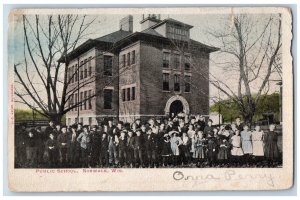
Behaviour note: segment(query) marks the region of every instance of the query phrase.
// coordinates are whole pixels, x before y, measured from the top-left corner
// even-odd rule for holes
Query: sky
[[[201,15],[197,14],[182,15],[179,14],[161,15],[161,20],[169,17],[191,25],[194,27],[190,30],[190,38],[205,44],[213,46],[220,47],[220,44],[215,40],[214,40],[209,32],[214,31],[220,31],[232,23],[230,15],[210,14]],[[119,30],[119,21],[128,14],[120,15],[110,14],[112,15],[92,15],[88,16],[88,19],[96,19],[92,26],[88,29],[88,34],[82,39],[78,45],[90,38],[97,38],[115,31]],[[237,73],[224,71],[224,65],[219,64],[226,62],[224,61],[232,62],[232,58],[229,56],[223,55],[218,52],[210,54],[210,72],[225,82],[235,91],[237,90]],[[20,18],[15,18],[14,23],[14,36],[12,40],[10,40],[10,52],[11,56],[10,63],[20,63],[24,62],[24,58],[23,53],[24,49],[23,47],[24,43],[23,38],[23,29]],[[143,16],[134,14],[133,17],[133,32],[140,31],[140,22]],[[220,98],[225,99],[226,95],[222,94],[214,86],[210,85],[210,92],[209,97],[214,97],[220,94]],[[259,31],[265,21],[260,19],[265,19],[265,16],[255,16],[255,25]],[[279,88],[274,80],[270,85],[269,93],[278,92]],[[25,108],[23,104],[15,103],[16,108]],[[276,81],[280,78],[276,75],[270,77]],[[254,92],[257,90],[256,84],[252,84],[252,88]],[[253,32],[254,36],[258,36],[259,32]],[[210,104],[214,103],[211,98]],[[32,74],[34,80],[36,75]]]

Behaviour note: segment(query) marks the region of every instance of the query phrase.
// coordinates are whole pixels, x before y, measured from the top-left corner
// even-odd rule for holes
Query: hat
[[[138,128],[137,127],[136,132],[141,132],[141,130],[142,129]]]
[[[213,122],[211,119],[208,119],[208,122],[214,123]]]
[[[84,125],[83,128],[87,128],[88,130],[88,125]]]
[[[91,128],[96,128],[97,130],[98,126],[96,125],[92,125]]]
[[[67,126],[66,125],[62,125],[61,128],[62,129],[63,128],[67,128]]]
[[[152,132],[152,128],[148,127],[147,126],[146,131],[147,133],[150,129]]]
[[[74,124],[70,126],[70,128],[75,129],[77,129],[77,125],[75,124]]]
[[[178,135],[179,133],[176,131],[170,131],[169,134],[170,135],[172,136],[174,134]]]

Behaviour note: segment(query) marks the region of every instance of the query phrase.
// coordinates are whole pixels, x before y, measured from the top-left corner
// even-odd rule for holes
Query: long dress
[[[249,131],[245,131],[245,130],[241,132],[242,150],[243,149],[244,154],[252,154],[253,152],[252,147],[251,136],[251,132]]]
[[[195,142],[195,150],[193,155],[193,159],[194,158],[204,159],[205,157],[205,152],[206,148],[205,150],[206,140],[204,139],[200,139],[198,138]]]
[[[278,137],[276,132],[272,131],[270,131],[265,134],[264,135],[264,153],[265,157],[271,159],[278,158],[279,156],[279,152],[277,144]]]
[[[226,139],[222,139],[220,142],[220,145],[218,155],[218,159],[221,160],[225,160],[229,158],[229,153],[230,147],[229,143]]]
[[[182,141],[180,137],[171,137],[170,141],[171,145],[171,150],[172,148],[173,155],[178,156],[179,156],[179,145],[183,144],[182,143]]]
[[[241,147],[241,137],[236,135],[234,135],[233,137],[232,135],[231,142],[232,146],[231,155],[236,156],[240,156],[244,155],[243,151]]]
[[[263,131],[256,131],[252,132],[252,139],[253,151],[253,155],[256,156],[264,156],[263,134],[264,134]]]
[[[164,156],[170,156],[172,155],[172,151],[170,141],[170,136],[164,136],[163,145],[161,155]]]

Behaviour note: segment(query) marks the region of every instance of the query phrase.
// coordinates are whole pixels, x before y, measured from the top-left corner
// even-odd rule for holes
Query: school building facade
[[[209,115],[209,55],[218,49],[190,39],[190,30],[192,26],[170,18],[161,20],[159,15],[143,15],[140,32],[133,32],[133,17],[129,15],[120,21],[120,30],[99,38],[88,40],[69,54],[67,64],[71,90],[79,87],[78,91],[70,92],[69,105],[73,105],[86,99],[80,106],[71,110],[66,116],[66,121],[68,125],[78,122],[91,125],[104,118],[110,117],[127,122],[131,122],[138,118],[143,120],[152,117],[163,117],[180,113]]]

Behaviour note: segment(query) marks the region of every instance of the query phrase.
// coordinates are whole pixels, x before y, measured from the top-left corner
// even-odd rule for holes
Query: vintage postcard
[[[278,7],[239,7],[210,8],[192,7],[188,8],[115,8],[79,9],[21,9],[11,10],[9,18],[8,50],[9,92],[8,173],[10,190],[14,192],[102,191],[204,191],[227,190],[283,190],[293,186],[293,111],[293,67],[291,51],[292,37],[292,14],[290,8]]]

